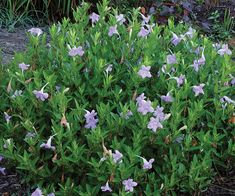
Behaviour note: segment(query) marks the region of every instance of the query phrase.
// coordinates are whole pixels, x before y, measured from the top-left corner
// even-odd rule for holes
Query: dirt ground
[[[5,64],[9,63],[12,59],[14,55],[14,53],[20,51],[24,50],[27,42],[26,34],[26,30],[24,29],[19,29],[21,28],[17,29],[12,33],[9,32],[5,29],[0,29],[0,45],[2,56],[2,60],[3,64]]]

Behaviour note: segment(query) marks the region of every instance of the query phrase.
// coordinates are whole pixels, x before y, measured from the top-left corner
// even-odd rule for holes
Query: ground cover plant
[[[85,3],[73,12],[76,23],[71,23],[68,18],[50,28],[50,42],[46,43],[47,34],[38,28],[29,29],[29,43],[26,52],[16,54],[11,64],[1,69],[0,88],[1,113],[0,124],[0,144],[1,166],[0,171],[2,175],[16,169],[23,181],[31,186],[32,195],[142,195],[196,194],[205,191],[219,170],[228,170],[234,166],[235,136],[234,122],[235,68],[230,56],[232,52],[226,44],[213,43],[205,37],[199,36],[194,29],[183,24],[174,25],[173,21],[169,21],[165,28],[151,22],[151,17],[141,15],[138,10],[134,10],[129,18],[115,10],[110,9],[106,0],[101,4],[97,5],[98,13],[88,13],[89,4]]]

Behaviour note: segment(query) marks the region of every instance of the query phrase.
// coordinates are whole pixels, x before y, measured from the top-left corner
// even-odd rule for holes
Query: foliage
[[[39,1],[31,0],[21,0],[23,1],[15,0],[2,0],[0,3],[0,26],[6,27],[12,29],[17,25],[36,24],[40,24],[45,22],[49,23],[53,21],[61,20],[65,16],[69,17],[72,16],[72,12],[77,6],[82,4],[82,0],[43,0]],[[110,5],[127,10],[133,7],[139,7],[140,1],[130,0],[111,0]],[[86,2],[92,3],[94,7],[90,9],[94,9],[96,3],[100,2],[100,0],[87,0]],[[152,0],[145,0],[140,2],[142,3],[152,2]]]
[[[223,16],[222,21],[221,23],[221,15],[216,9],[216,11],[211,13],[211,15],[208,19],[212,21],[212,25],[213,37],[215,39],[226,39],[231,38],[232,33],[235,31],[233,31],[234,25],[234,18],[230,16],[230,11],[227,9],[226,9]]]
[[[177,194],[182,192],[197,193],[206,189],[211,182],[218,166],[228,170],[234,162],[234,125],[230,120],[234,112],[234,102],[230,99],[234,94],[233,78],[235,71],[229,55],[231,51],[225,45],[213,47],[211,42],[183,24],[174,25],[171,20],[165,28],[157,25],[153,26],[143,17],[144,21],[140,24],[139,10],[133,10],[130,19],[123,24],[117,20],[118,11],[109,9],[107,0],[97,6],[99,17],[92,25],[88,15],[89,5],[85,3],[73,12],[75,24],[66,19],[50,28],[50,43],[46,43],[47,35],[33,29],[29,35],[29,44],[25,52],[16,54],[12,63],[2,71],[4,80],[0,80],[0,111],[3,118],[0,118],[0,154],[5,158],[5,166],[9,171],[16,167],[26,183],[31,184],[34,191],[38,186],[46,194],[53,192],[57,195],[105,195],[100,188],[108,182],[112,190],[112,195],[144,195]],[[129,177],[138,183],[133,192],[126,192],[123,185]],[[157,106],[164,107],[164,113],[159,114],[156,110]],[[147,170],[145,166],[150,159],[155,160]],[[152,119],[159,126],[154,130],[155,123],[149,124]],[[93,116],[88,114],[93,110],[98,114]],[[144,99],[139,96],[143,93],[148,98]],[[51,136],[52,143],[45,144]],[[179,76],[185,77],[180,83]],[[196,89],[202,87],[201,92]]]

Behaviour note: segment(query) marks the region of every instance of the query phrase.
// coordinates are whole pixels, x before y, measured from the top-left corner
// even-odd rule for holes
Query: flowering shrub
[[[231,50],[225,45],[213,44],[206,38],[200,37],[195,30],[182,24],[175,26],[172,21],[164,28],[151,22],[151,18],[139,15],[138,10],[134,10],[130,18],[108,8],[108,2],[98,5],[98,13],[88,14],[89,5],[85,3],[73,13],[76,23],[72,24],[66,19],[50,28],[50,43],[46,43],[46,33],[33,28],[29,32],[30,42],[25,52],[16,54],[12,63],[3,71],[1,83],[1,112],[0,125],[1,131],[0,152],[5,164],[1,164],[3,174],[15,167],[25,182],[32,186],[33,195],[101,195],[105,194],[120,195],[142,194],[147,195],[172,194],[182,192],[194,193],[205,190],[212,180],[217,168],[223,167],[228,169],[232,166],[235,147],[234,142],[234,83],[235,68],[230,60]]]

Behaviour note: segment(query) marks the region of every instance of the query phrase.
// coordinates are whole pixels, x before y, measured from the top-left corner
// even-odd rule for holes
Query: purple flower
[[[144,115],[145,115],[150,112],[150,113],[154,112],[154,110],[152,106],[152,104],[150,100],[144,101],[146,100],[142,100],[138,103],[138,107],[137,111],[143,114]]]
[[[32,196],[43,196],[41,189],[37,188],[31,195]]]
[[[13,117],[9,115],[5,112],[4,113],[4,117],[8,125],[8,123],[9,123],[11,118]]]
[[[150,30],[143,27],[141,27],[141,29],[139,33],[138,32],[138,37],[145,37],[149,35],[150,34]]]
[[[56,85],[55,87],[57,92],[59,92],[61,88],[61,86],[60,85]]]
[[[50,136],[48,140],[47,139],[47,143],[42,143],[40,146],[41,148],[50,149],[54,151],[55,150],[55,146],[53,146],[51,145],[51,141],[53,137],[54,136]]]
[[[154,159],[153,158],[148,161],[144,158],[142,158],[143,160],[143,169],[148,170],[152,169],[152,164],[154,161]]]
[[[185,80],[185,76],[184,75],[180,75],[180,77],[174,77],[175,81],[176,80],[178,88],[179,86],[180,88],[181,84],[182,86]]]
[[[14,94],[10,97],[15,98],[17,98],[15,97],[21,96],[23,91],[21,90],[15,90]]]
[[[165,109],[163,107],[157,106],[157,107],[154,112],[153,115],[157,118],[158,118],[160,122],[164,120],[165,119],[165,115],[163,111]]]
[[[96,114],[95,110],[90,111],[92,112],[86,111],[86,114],[84,116],[86,119],[86,123],[85,128],[90,129],[90,128],[92,129],[96,128],[97,125],[96,124],[98,123],[98,119],[94,117],[98,116],[97,115],[97,112]]]
[[[114,154],[113,152],[112,155],[114,163],[122,162],[121,161],[121,160],[123,156],[124,155],[117,150],[116,149]]]
[[[181,42],[182,38],[181,36],[177,36],[176,34],[172,32],[173,36],[172,40],[171,38],[171,43],[175,46],[176,46]]]
[[[100,16],[97,14],[93,12],[89,17],[90,20],[91,18],[92,24],[93,24],[99,21]]]
[[[126,22],[126,19],[125,19],[123,14],[119,14],[121,15],[117,15],[116,18],[117,22],[121,25],[125,22]]]
[[[217,50],[221,49],[221,47],[222,47],[220,43],[214,43],[216,44],[212,44],[213,48]]]
[[[184,134],[183,134],[179,136],[173,141],[178,143],[180,143],[178,144],[182,143],[183,139],[184,141]]]
[[[162,95],[161,98],[161,100],[167,103],[173,102],[173,98],[170,94],[169,91],[166,95]]]
[[[191,27],[189,27],[189,29],[185,34],[185,36],[187,36],[192,39],[196,31],[196,30]]]
[[[111,64],[109,64],[106,69],[105,71],[107,74],[112,71],[113,65]]]
[[[197,47],[194,52],[194,53],[198,55],[205,49],[202,47]]]
[[[21,63],[20,62],[19,67],[22,71],[22,72],[28,69],[30,66],[29,64]]]
[[[115,34],[119,34],[117,30],[117,25],[113,26],[112,25],[109,29],[108,36],[110,37],[114,35]]]
[[[163,126],[158,118],[151,117],[149,122],[147,128],[153,130],[151,131],[156,132],[157,129],[159,129],[163,128]]]
[[[146,97],[145,96],[143,92],[141,95],[140,95],[136,98],[137,104],[141,104],[140,103],[143,99],[144,101]]]
[[[48,99],[49,95],[48,93],[44,93],[42,88],[40,91],[34,90],[33,92],[37,99],[41,100],[42,101],[46,101],[44,100]]]
[[[6,175],[6,171],[5,173],[6,168],[2,167],[0,167],[0,172],[2,175]]]
[[[204,54],[205,53],[202,53],[202,57],[197,60],[194,60],[194,64],[192,66],[197,73],[199,71],[199,67],[202,65],[204,65],[206,60]]]
[[[0,163],[4,158],[4,157],[0,155]]]
[[[55,194],[53,193],[51,193],[46,196],[55,196]]]
[[[32,28],[27,31],[29,32],[33,35],[38,36],[42,34],[44,32],[39,28]]]
[[[161,69],[162,72],[166,74],[167,65],[165,64],[164,64]]]
[[[122,183],[125,187],[125,191],[129,192],[133,192],[134,188],[133,190],[133,187],[137,186],[137,183],[132,180],[134,179],[129,179],[131,178],[128,179],[123,181]]]
[[[123,112],[120,113],[120,116],[126,119],[126,120],[130,118],[130,116],[134,115],[133,114],[129,109],[126,114],[123,114]]]
[[[101,186],[102,193],[103,192],[108,192],[106,191],[111,192],[112,192],[112,190],[109,185],[108,180],[104,186]]]
[[[196,98],[199,94],[204,94],[203,87],[206,85],[202,83],[203,84],[201,84],[197,86],[193,86],[193,90],[195,94]]]
[[[231,80],[230,84],[231,82],[231,85],[235,85],[235,77]]]
[[[7,139],[4,144],[3,146],[5,149],[8,148],[9,145],[11,145],[11,139]]]
[[[151,78],[152,76],[150,72],[151,67],[149,66],[142,65],[140,70],[138,71],[138,75],[142,77],[143,79],[147,77],[147,78]]]
[[[149,14],[147,17],[142,14],[141,14],[143,21],[142,20],[142,25],[145,25],[149,23],[151,16]]]
[[[228,48],[228,44],[223,44],[221,49],[218,50],[218,54],[222,56],[226,54],[229,55],[233,54],[232,53],[230,49]]]
[[[78,56],[76,55],[83,56],[84,55],[84,51],[82,47],[80,45],[79,47],[75,48],[77,47],[73,47],[69,52],[69,56],[73,57]]]
[[[234,101],[228,97],[227,96],[223,96],[220,100],[222,104],[223,103],[226,102],[230,104],[234,104],[235,106],[235,101]]]
[[[177,62],[177,60],[175,54],[171,55],[167,55],[167,64],[176,64]]]
[[[25,137],[28,138],[32,138],[36,136],[36,133],[34,132],[28,132]]]

